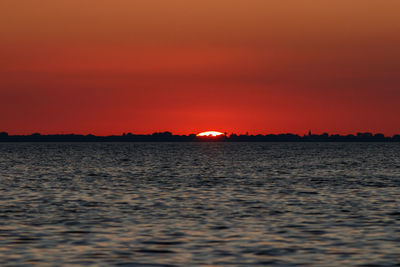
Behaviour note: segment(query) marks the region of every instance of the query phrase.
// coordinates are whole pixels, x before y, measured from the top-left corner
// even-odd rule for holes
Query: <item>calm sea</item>
[[[400,144],[380,143],[1,143],[0,148],[0,266],[42,265],[73,265],[180,266],[246,266],[259,265],[282,266],[392,266],[400,263]]]

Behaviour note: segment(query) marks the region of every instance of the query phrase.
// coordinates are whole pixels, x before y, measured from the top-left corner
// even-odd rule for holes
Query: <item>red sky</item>
[[[382,132],[388,135],[400,132],[400,10],[400,1],[396,0],[275,1],[263,0],[206,0],[198,1],[176,0],[40,0],[1,0],[0,5],[0,130],[13,134],[44,133],[119,134],[123,132],[146,133],[168,130],[178,134],[196,133],[207,130],[259,134],[289,132],[304,134],[310,129],[314,132],[353,133],[360,131]]]

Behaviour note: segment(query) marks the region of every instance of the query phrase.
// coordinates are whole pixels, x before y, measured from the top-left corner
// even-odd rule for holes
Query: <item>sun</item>
[[[215,137],[219,136],[224,135],[224,133],[216,131],[204,131],[206,132],[202,132],[198,134],[197,135],[197,136],[202,137]]]

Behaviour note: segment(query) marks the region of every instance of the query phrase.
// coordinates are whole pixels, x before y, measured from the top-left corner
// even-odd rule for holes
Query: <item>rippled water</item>
[[[20,143],[16,144],[4,143],[0,145],[0,265],[69,265],[184,266],[217,265],[241,266],[258,265],[287,266],[298,265],[313,266],[392,266],[400,262],[400,144],[378,143],[110,143]]]

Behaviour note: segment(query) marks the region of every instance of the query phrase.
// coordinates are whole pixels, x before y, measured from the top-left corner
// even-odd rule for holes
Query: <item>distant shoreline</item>
[[[0,142],[400,142],[400,135],[396,135],[389,137],[382,134],[362,133],[343,135],[332,135],[325,133],[320,135],[310,134],[302,136],[288,133],[282,134],[254,135],[239,135],[233,134],[214,137],[199,137],[194,134],[186,135],[175,135],[169,132],[154,133],[147,135],[139,135],[128,133],[128,134],[104,136],[69,134],[43,135],[37,133],[29,135],[10,135],[5,132],[0,132]]]

